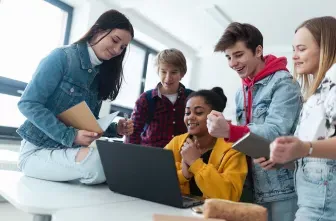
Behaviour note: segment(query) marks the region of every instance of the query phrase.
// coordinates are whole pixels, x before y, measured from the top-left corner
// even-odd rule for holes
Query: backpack
[[[144,133],[148,128],[148,127],[154,116],[155,108],[155,101],[152,97],[152,93],[153,89],[146,91],[146,98],[148,105],[148,110],[146,122],[142,133]],[[193,91],[189,89],[185,88],[185,96],[188,97]]]

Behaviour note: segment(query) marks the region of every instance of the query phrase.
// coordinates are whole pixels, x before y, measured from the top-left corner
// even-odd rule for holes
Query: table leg
[[[52,219],[51,215],[40,215],[34,214],[33,217],[33,221],[51,221]]]

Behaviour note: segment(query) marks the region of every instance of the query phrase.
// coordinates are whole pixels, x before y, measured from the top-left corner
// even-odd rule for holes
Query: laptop
[[[111,191],[134,197],[180,208],[187,208],[202,204],[205,202],[201,197],[189,196],[182,196],[179,185],[173,153],[172,151],[160,148],[148,147],[139,145],[110,142],[101,140],[97,140],[96,142],[98,150],[102,163],[106,178],[107,183]]]

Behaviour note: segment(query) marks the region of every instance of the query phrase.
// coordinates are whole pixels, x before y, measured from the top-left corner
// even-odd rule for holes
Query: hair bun
[[[223,94],[224,96],[224,92],[222,88],[218,87],[215,87],[210,90],[220,95]]]
[[[224,104],[224,108],[225,107],[227,102],[227,98],[224,93],[223,89],[220,87],[215,87],[210,90],[214,92],[222,99],[222,100]]]

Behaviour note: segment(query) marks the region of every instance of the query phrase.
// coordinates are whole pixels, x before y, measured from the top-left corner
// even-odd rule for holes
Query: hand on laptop
[[[210,114],[207,117],[207,126],[209,134],[214,137],[221,138],[229,138],[230,126],[229,124],[221,112],[216,111],[212,110]]]
[[[117,127],[117,133],[120,135],[125,135],[127,136],[132,134],[134,129],[133,121],[130,119],[127,120],[123,118],[119,120]]]
[[[183,146],[182,145],[181,155],[184,162],[189,166],[201,156],[201,153],[198,147],[199,147],[199,144],[197,140],[195,141],[193,141],[189,138],[187,138]]]

